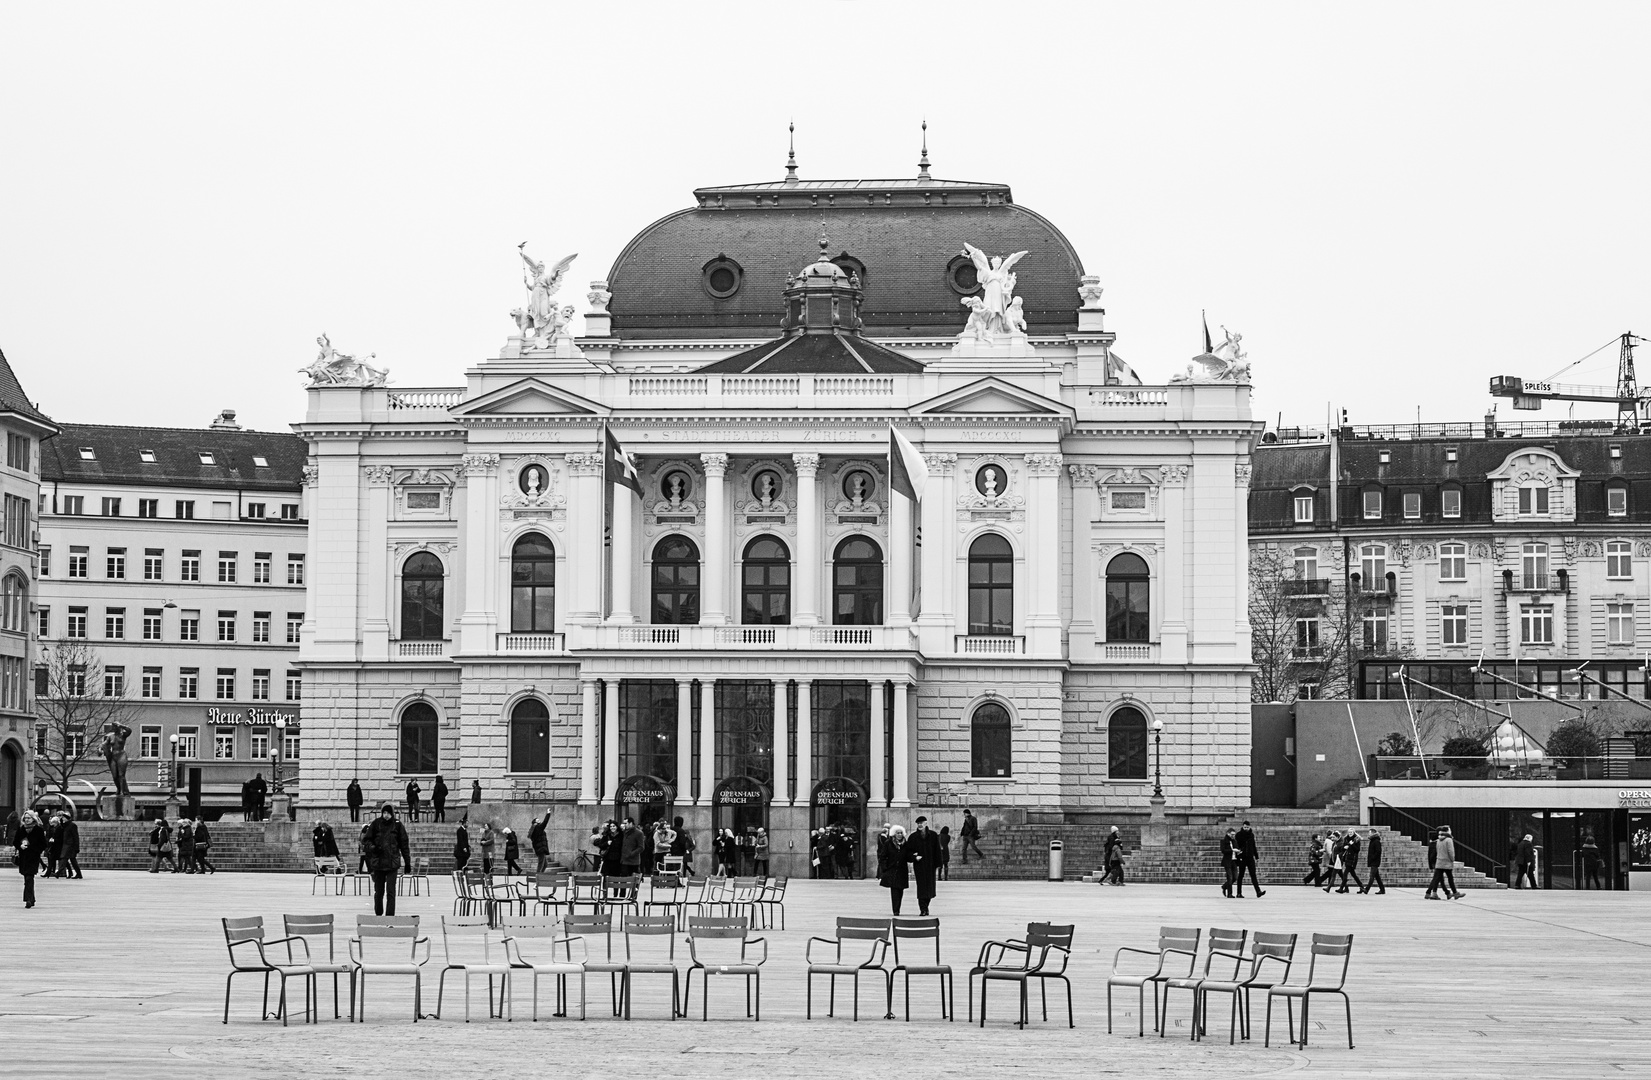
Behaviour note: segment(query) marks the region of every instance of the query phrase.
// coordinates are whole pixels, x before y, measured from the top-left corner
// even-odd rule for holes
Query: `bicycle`
[[[599,871],[600,867],[599,858],[596,853],[591,851],[581,850],[576,858],[573,869],[576,873],[594,873]]]

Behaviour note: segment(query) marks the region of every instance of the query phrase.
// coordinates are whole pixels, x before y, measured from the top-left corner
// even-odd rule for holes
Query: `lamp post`
[[[282,759],[284,755],[285,733],[289,721],[283,714],[275,718],[275,744],[273,756],[273,779],[271,795],[270,824],[276,829],[275,838],[286,836],[293,818],[291,796],[286,792],[282,776]]]
[[[1163,721],[1155,716],[1149,728],[1153,732],[1155,743],[1155,781],[1153,799],[1163,799],[1162,782],[1162,739]]]
[[[1165,812],[1165,801],[1162,788],[1162,739],[1163,721],[1155,716],[1148,726],[1153,735],[1155,747],[1155,780],[1153,793],[1149,801],[1150,807],[1149,820],[1143,828],[1141,842],[1144,847],[1163,847],[1169,843],[1169,829]]]
[[[178,815],[180,809],[177,795],[177,758],[179,737],[174,733],[169,736],[170,750],[170,791],[165,810],[165,817],[175,819]]]
[[[273,764],[272,795],[283,795],[284,787],[282,779],[282,757],[284,746],[284,734],[287,724],[286,717],[278,716],[275,720],[276,733],[272,756]]]

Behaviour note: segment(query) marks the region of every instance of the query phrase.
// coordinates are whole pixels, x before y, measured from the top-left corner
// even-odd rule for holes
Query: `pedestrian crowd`
[[[148,832],[149,873],[159,873],[164,862],[172,873],[216,873],[216,868],[210,861],[211,835],[204,817],[180,816],[176,828],[163,817],[156,820]]]

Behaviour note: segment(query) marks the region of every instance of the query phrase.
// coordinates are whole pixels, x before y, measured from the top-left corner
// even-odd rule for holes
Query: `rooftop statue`
[[[387,370],[375,367],[350,355],[338,352],[331,344],[328,335],[324,333],[315,340],[321,348],[317,360],[307,367],[298,370],[310,377],[312,387],[326,386],[382,387],[386,384]],[[367,360],[375,359],[377,354],[369,354]]]
[[[574,311],[572,305],[560,308],[555,304],[555,295],[569,267],[578,253],[565,257],[547,272],[545,263],[536,261],[525,254],[525,241],[517,247],[528,270],[524,274],[524,284],[529,293],[528,307],[511,312],[524,337],[535,337],[539,348],[547,347],[552,339],[564,333]]]
[[[1012,334],[1018,332],[1010,312],[1015,300],[1014,293],[1016,278],[1012,268],[1029,253],[1023,250],[1008,256],[989,257],[973,244],[964,243],[963,253],[970,258],[976,269],[978,281],[983,291],[981,298],[982,309],[975,309],[984,321],[988,336],[997,333]]]
[[[1224,340],[1212,350],[1195,357],[1185,373],[1173,376],[1170,382],[1231,382],[1248,383],[1250,379],[1250,367],[1247,360],[1247,354],[1241,348],[1242,335],[1232,332],[1223,325]]]

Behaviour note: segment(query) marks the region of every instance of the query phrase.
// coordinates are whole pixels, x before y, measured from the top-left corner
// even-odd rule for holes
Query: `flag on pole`
[[[1213,354],[1214,349],[1210,333],[1207,322],[1207,314],[1201,310],[1201,316],[1203,323],[1204,354],[1209,355]]]
[[[892,488],[914,502],[920,501],[928,477],[928,469],[921,455],[912,443],[891,425],[890,432],[890,475]]]
[[[605,430],[606,447],[604,473],[605,481],[609,484],[628,487],[639,496],[643,494],[637,468],[631,456],[622,449],[621,445],[610,430]]]

